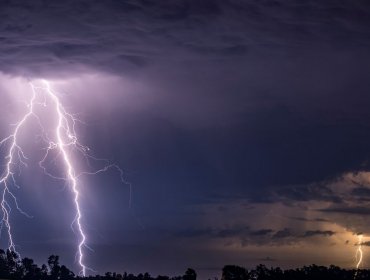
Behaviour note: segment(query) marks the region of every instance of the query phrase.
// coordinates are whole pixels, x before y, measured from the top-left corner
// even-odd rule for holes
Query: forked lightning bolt
[[[83,246],[85,246],[86,236],[82,227],[81,222],[81,211],[79,201],[79,192],[77,186],[77,182],[76,175],[74,170],[69,156],[66,150],[66,147],[72,145],[76,145],[77,141],[77,138],[74,131],[74,120],[73,116],[67,113],[62,106],[58,98],[52,91],[48,83],[44,81],[46,92],[50,97],[53,102],[54,109],[57,114],[57,122],[56,135],[57,141],[56,143],[50,142],[49,149],[59,149],[66,167],[67,171],[67,178],[70,183],[72,190],[74,194],[74,201],[76,209],[76,216],[75,220],[77,224],[78,231],[81,239],[78,245],[78,259],[79,263],[82,268],[82,274],[86,276],[86,267],[83,261]],[[33,85],[33,92],[35,89]]]
[[[18,135],[21,128],[25,125],[28,120],[33,114],[34,103],[36,98],[36,94],[37,93],[33,92],[30,102],[27,106],[28,110],[21,120],[15,127],[13,134],[10,135],[2,140],[0,143],[1,146],[10,143],[9,153],[5,156],[6,160],[5,170],[2,176],[1,175],[0,183],[3,187],[1,197],[1,208],[3,215],[1,223],[1,229],[4,225],[7,229],[9,246],[8,247],[9,250],[17,253],[11,230],[10,218],[9,215],[12,209],[6,199],[10,196],[17,208],[21,213],[25,213],[19,207],[16,198],[9,188],[11,183],[12,185],[17,186],[14,176],[14,167],[18,164],[25,164],[24,161],[26,158],[21,148],[18,144]]]
[[[10,198],[18,211],[29,217],[31,217],[19,207],[16,197],[11,191],[10,186],[18,186],[15,179],[15,174],[16,168],[22,165],[26,166],[27,158],[22,149],[19,143],[19,134],[22,128],[26,126],[30,119],[34,118],[37,122],[42,132],[41,138],[46,144],[46,152],[39,164],[45,174],[55,179],[61,179],[67,182],[72,192],[76,214],[71,226],[76,229],[79,236],[77,255],[78,262],[81,269],[81,273],[84,277],[88,268],[85,264],[84,259],[84,248],[88,248],[86,241],[86,236],[82,222],[82,213],[80,203],[80,194],[78,178],[83,174],[93,175],[106,171],[110,168],[114,168],[119,171],[122,182],[130,186],[130,199],[129,203],[131,204],[131,185],[123,179],[123,172],[116,164],[109,164],[104,160],[96,158],[88,154],[89,148],[80,144],[75,129],[77,119],[65,110],[58,96],[51,88],[49,82],[43,80],[40,85],[30,84],[32,95],[27,106],[27,110],[22,118],[15,126],[14,132],[0,142],[0,146],[9,146],[6,158],[5,170],[0,179],[0,185],[2,186],[1,201],[2,219],[1,226],[6,227],[8,236],[8,249],[18,254],[12,234],[12,229],[10,221],[10,217],[11,207],[9,201]],[[104,161],[108,164],[101,169],[93,171],[88,171],[77,174],[72,159],[71,151],[76,151],[80,153],[85,157],[88,162],[91,159],[100,161]],[[35,111],[36,106],[50,107],[55,115],[56,122],[53,132],[54,136],[47,133],[42,124],[41,118]],[[65,175],[61,176],[56,175],[49,172],[45,164],[49,156],[52,151],[56,151],[62,162],[65,168]]]

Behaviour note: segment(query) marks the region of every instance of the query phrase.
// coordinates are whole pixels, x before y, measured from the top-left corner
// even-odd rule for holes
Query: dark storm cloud
[[[250,199],[256,202],[272,202],[272,198],[266,196],[264,188],[251,188],[307,183],[333,177],[345,171],[360,169],[370,152],[367,144],[370,137],[364,121],[368,114],[366,93],[369,86],[366,77],[370,58],[367,54],[368,39],[369,5],[359,0],[355,5],[350,1],[328,2],[265,1],[261,2],[213,1],[69,1],[65,2],[23,1],[6,1],[1,3],[0,38],[0,66],[4,72],[33,76],[97,70],[122,75],[135,71],[139,82],[151,84],[152,90],[144,99],[153,101],[146,117],[140,112],[141,121],[136,119],[137,123],[152,122],[153,115],[159,119],[155,127],[171,125],[162,137],[185,137],[187,143],[176,153],[183,157],[192,149],[198,149],[199,153],[194,152],[194,161],[202,161],[200,183],[224,194],[220,188],[229,183],[243,195],[247,188]],[[287,195],[292,199],[305,200],[318,194],[299,190]],[[173,161],[172,151],[168,151],[168,161]],[[186,128],[176,126],[178,122],[186,124]],[[331,199],[328,193],[321,199]],[[187,169],[186,163],[178,169]]]
[[[69,1],[57,2],[9,0],[0,2],[1,18],[0,26],[1,54],[0,59],[3,71],[13,73],[22,73],[30,75],[44,74],[49,71],[54,71],[82,67],[90,67],[119,73],[142,67],[157,59],[161,60],[165,57],[180,60],[189,56],[204,56],[216,58],[247,55],[250,50],[257,51],[265,50],[283,52],[291,48],[300,48],[305,49],[334,46],[343,49],[355,46],[364,49],[369,46],[369,7],[365,1],[357,1],[355,5],[350,1],[329,2],[315,1],[297,3],[293,1],[267,1],[259,2],[230,0],[226,1],[144,1]]]
[[[270,234],[274,232],[273,230],[269,229],[263,229],[255,231],[254,231],[250,233],[250,235],[255,236],[265,236]]]
[[[357,187],[353,189],[350,194],[356,202],[360,204],[361,203],[366,203],[370,201],[370,191],[368,188],[364,187]]]
[[[310,231],[306,231],[303,236],[304,237],[321,236],[319,235],[324,236],[331,236],[335,234],[335,232],[328,230],[324,231],[318,230],[312,230]]]
[[[356,196],[360,196],[361,198],[365,198],[369,199],[370,197],[370,190],[369,188],[361,187],[357,187],[359,188],[354,188],[351,193],[352,195]]]
[[[333,213],[340,213],[356,215],[366,216],[370,215],[370,208],[364,207],[358,207],[354,206],[352,207],[348,206],[345,206],[341,207],[334,207],[323,209],[318,210],[322,212]]]
[[[293,235],[290,229],[286,228],[281,230],[280,230],[275,233],[272,237],[274,239],[282,239],[291,237]]]
[[[331,189],[324,184],[316,184],[312,185],[306,186],[291,187],[282,189],[277,192],[280,197],[289,201],[327,201],[335,203],[339,203],[342,202],[342,198]]]
[[[329,222],[331,221],[326,219],[320,218],[310,219],[302,217],[288,217],[291,219],[303,222],[314,222],[314,223],[318,222],[322,222],[324,223]]]
[[[334,235],[337,233],[336,232],[329,230],[308,230],[303,233],[298,232],[294,232],[290,229],[286,228],[284,229],[276,232],[272,237],[273,239],[278,240],[284,240],[282,239],[294,241],[296,242],[302,239],[314,237],[319,236],[329,237]]]

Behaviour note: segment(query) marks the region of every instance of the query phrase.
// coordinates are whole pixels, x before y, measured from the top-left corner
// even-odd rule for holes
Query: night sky
[[[116,169],[94,176],[81,176],[80,184],[83,221],[92,251],[86,250],[86,263],[100,273],[107,271],[179,275],[189,267],[195,268],[201,278],[219,276],[223,265],[230,264],[252,267],[259,263],[287,268],[310,264],[337,265],[351,269],[355,264],[357,234],[364,234],[364,244],[370,246],[370,105],[370,4],[364,0],[315,0],[305,1],[283,0],[81,0],[51,1],[0,0],[0,137],[6,137],[23,114],[30,92],[29,81],[46,78],[59,94],[64,106],[81,120],[76,129],[82,143],[90,147],[96,157],[108,159],[123,168],[125,179],[132,184],[132,203],[130,207],[130,186],[121,182]],[[44,176],[38,165],[42,151],[35,124],[30,124],[21,137],[29,163],[16,177],[21,189],[13,188],[20,205],[34,218],[30,219],[13,210],[11,217],[17,250],[43,264],[51,254],[59,254],[62,263],[78,272],[75,257],[77,240],[69,225],[74,217],[72,200],[68,184]],[[370,263],[370,250],[364,246],[364,266]],[[6,234],[0,242],[4,249],[7,245]]]

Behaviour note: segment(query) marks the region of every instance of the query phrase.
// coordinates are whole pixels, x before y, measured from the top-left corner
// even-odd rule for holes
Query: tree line
[[[169,277],[160,275],[153,277],[148,273],[134,275],[126,273],[121,274],[108,272],[103,275],[99,275],[83,277],[75,274],[64,265],[59,264],[59,257],[55,255],[51,255],[48,259],[47,264],[39,266],[31,259],[26,257],[21,259],[16,253],[8,250],[6,251],[0,249],[0,279],[19,280],[197,280],[197,274],[194,269],[188,268],[182,276]],[[234,265],[225,265],[222,270],[221,280],[318,280],[322,279],[329,280],[361,280],[370,279],[370,269],[365,269],[355,270],[353,269],[347,270],[333,265],[328,267],[315,265],[305,266],[301,268],[284,270],[278,267],[273,267],[269,268],[264,265],[258,265],[256,268],[249,270],[243,267]],[[212,280],[218,280],[217,277]]]
[[[269,268],[264,265],[260,264],[255,269],[249,270],[243,267],[232,265],[226,265],[222,270],[222,280],[322,280],[361,280],[370,279],[370,269],[361,269],[357,270],[353,269],[343,269],[337,266],[332,265],[328,267],[315,265],[305,266],[301,268],[289,269],[284,270],[278,267],[273,267]]]

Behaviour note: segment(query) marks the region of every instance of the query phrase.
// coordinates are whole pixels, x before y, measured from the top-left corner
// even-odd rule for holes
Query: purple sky
[[[353,267],[358,232],[370,235],[368,223],[370,212],[370,112],[370,7],[366,1],[268,1],[206,0],[172,1],[168,0],[104,1],[18,1],[10,0],[0,2],[0,95],[0,136],[5,137],[20,116],[29,90],[27,80],[42,78],[49,79],[70,112],[77,114],[84,123],[78,126],[81,141],[92,148],[97,156],[111,159],[124,169],[126,178],[133,184],[133,206],[128,208],[128,186],[120,184],[118,174],[112,171],[97,177],[82,178],[82,203],[89,244],[95,252],[87,252],[87,263],[101,273],[108,271],[149,272],[153,274],[181,274],[191,266],[203,277],[219,276],[223,264],[237,264],[250,267],[260,263],[290,267],[312,263]],[[76,240],[68,225],[72,217],[70,195],[63,184],[44,178],[36,164],[30,163],[19,179],[22,188],[16,191],[22,206],[35,217],[31,220],[13,212],[12,219],[17,243],[22,254],[43,263],[50,254],[60,254],[61,261],[76,270],[74,259]],[[40,153],[31,125],[23,139],[31,160],[36,161]],[[370,259],[370,252],[365,248],[365,262]]]

